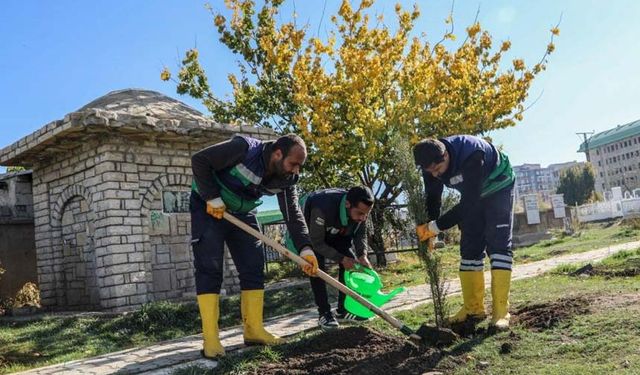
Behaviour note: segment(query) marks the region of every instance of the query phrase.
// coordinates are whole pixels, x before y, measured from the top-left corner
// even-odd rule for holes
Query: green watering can
[[[404,287],[397,288],[387,294],[381,292],[383,285],[378,274],[375,270],[356,264],[354,268],[350,270],[345,270],[344,278],[346,286],[360,295],[377,307],[381,307],[398,294],[404,291]],[[349,312],[363,318],[369,318],[376,314],[358,302],[353,298],[347,295],[345,301],[345,309]]]

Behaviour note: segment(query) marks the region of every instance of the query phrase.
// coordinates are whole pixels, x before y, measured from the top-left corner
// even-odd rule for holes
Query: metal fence
[[[414,225],[407,217],[405,205],[395,205],[388,208],[388,214],[405,223],[403,226],[404,230],[400,230],[388,227],[384,230],[383,237],[385,245],[385,254],[393,254],[416,251],[418,247],[418,241],[414,231]],[[278,222],[262,225],[262,232],[268,237],[273,239],[284,246],[287,230],[284,222]],[[265,271],[268,271],[269,263],[273,263],[286,261],[287,259],[270,246],[263,244],[263,250],[265,262]],[[376,254],[369,248],[368,256],[373,256]],[[367,230],[372,230],[371,225]]]

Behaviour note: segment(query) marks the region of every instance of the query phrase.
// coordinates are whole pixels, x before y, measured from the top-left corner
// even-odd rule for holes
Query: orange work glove
[[[419,240],[422,242],[426,241],[437,236],[441,232],[437,226],[435,221],[430,221],[429,223],[416,226],[416,232]]]
[[[302,266],[303,272],[309,276],[313,276],[317,273],[318,269],[318,262],[316,257],[312,249],[308,247],[303,248],[299,256],[309,263]]]
[[[217,219],[222,219],[225,211],[226,207],[224,203],[221,198],[216,198],[211,200],[207,201],[206,206],[206,212],[210,215]]]

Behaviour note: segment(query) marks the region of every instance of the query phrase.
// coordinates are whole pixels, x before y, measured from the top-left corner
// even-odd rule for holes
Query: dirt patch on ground
[[[595,297],[591,303],[592,307],[591,310],[596,311],[600,311],[609,310],[617,308],[630,308],[634,310],[640,310],[640,293],[620,293],[618,294],[601,296]]]
[[[597,265],[595,266],[588,264],[571,273],[571,276],[601,276],[606,278],[621,277],[632,277],[640,275],[640,258],[628,258],[623,263],[616,265]]]
[[[287,348],[278,363],[266,363],[254,371],[255,374],[383,374],[420,374],[434,368],[441,359],[443,354],[439,349],[426,347],[419,348],[411,344],[405,338],[386,336],[372,330],[362,327],[348,327],[319,335],[301,344]]]
[[[553,302],[526,306],[516,311],[513,315],[512,320],[514,324],[518,324],[525,327],[536,331],[540,331],[554,327],[561,322],[569,319],[577,315],[589,312],[589,307],[592,302],[587,298],[580,296],[579,297],[563,298]]]
[[[620,294],[599,295],[590,295],[566,298],[560,299],[556,301],[548,303],[531,305],[521,308],[513,313],[512,322],[536,331],[540,331],[554,327],[561,322],[569,319],[577,315],[621,308],[636,310],[640,310],[640,293],[618,293]]]

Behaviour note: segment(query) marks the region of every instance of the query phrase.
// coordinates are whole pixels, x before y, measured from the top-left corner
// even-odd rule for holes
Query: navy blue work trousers
[[[512,241],[514,189],[513,185],[480,200],[460,224],[461,235],[460,252],[461,256],[460,271],[482,271],[485,254],[489,256],[492,269],[512,270]]]
[[[264,289],[264,255],[261,241],[248,234],[225,219],[217,219],[206,213],[206,203],[197,193],[192,191],[190,201],[192,239],[191,243],[194,257],[196,294],[220,293],[223,278],[224,266],[224,249],[226,244],[239,275],[241,290]],[[255,213],[240,214],[236,213],[236,217],[255,229],[259,230]]]
[[[318,308],[319,315],[323,315],[331,310],[331,306],[328,300],[328,296],[326,284],[323,280],[318,277],[310,277],[310,282],[314,297],[315,302]],[[352,244],[352,237],[348,236],[340,237],[326,243],[331,246],[341,254],[347,257],[354,258],[356,257],[350,248]],[[344,305],[346,295],[339,291],[338,298],[337,313],[341,314],[346,312]],[[319,264],[319,268],[326,272],[327,270],[326,258],[321,254],[314,251]],[[344,278],[345,268],[341,263],[338,263],[339,268],[338,277],[338,281],[343,284],[345,282]]]

